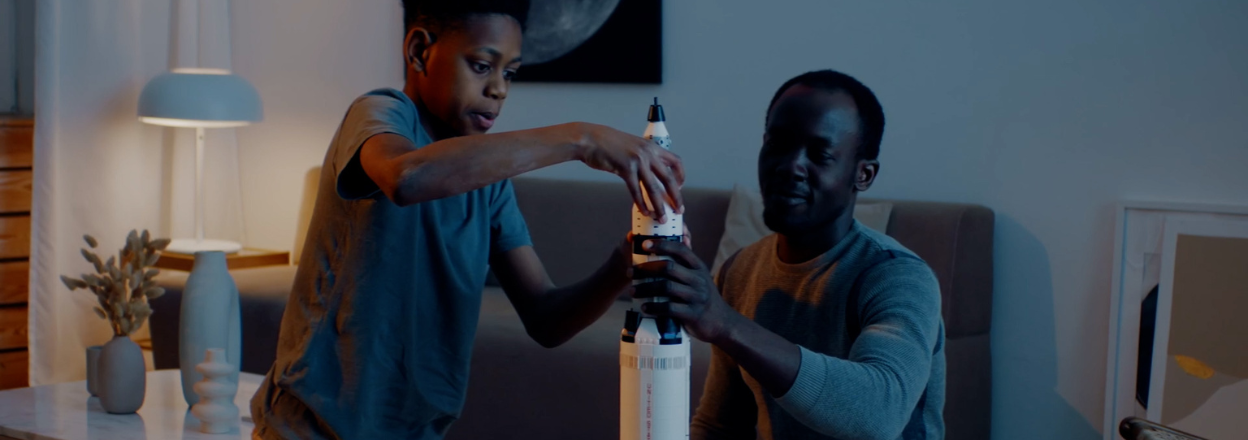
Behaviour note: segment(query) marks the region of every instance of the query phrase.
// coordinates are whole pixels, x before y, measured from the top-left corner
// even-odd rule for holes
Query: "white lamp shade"
[[[222,69],[177,69],[157,76],[146,84],[139,98],[138,113],[141,120],[150,124],[181,127],[198,127],[213,128],[241,126],[262,120],[263,114],[262,104],[257,90],[245,79]]]

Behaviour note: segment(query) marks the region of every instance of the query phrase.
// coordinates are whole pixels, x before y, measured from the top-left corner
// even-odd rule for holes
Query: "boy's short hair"
[[[402,0],[404,12],[404,34],[414,26],[422,26],[434,29],[439,29],[457,24],[474,15],[481,15],[498,14],[510,16],[519,22],[522,30],[525,28],[530,4],[529,0]]]
[[[869,88],[849,75],[832,70],[821,70],[804,73],[787,81],[777,90],[768,107],[764,123],[769,123],[770,112],[780,97],[786,90],[795,85],[802,85],[830,92],[843,91],[850,95],[856,105],[859,118],[860,145],[857,156],[861,159],[874,160],[878,158],[879,150],[885,123],[882,107],[877,98]]]

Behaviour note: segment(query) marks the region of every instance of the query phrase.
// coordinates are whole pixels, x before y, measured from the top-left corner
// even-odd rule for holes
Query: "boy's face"
[[[770,229],[783,235],[798,235],[828,227],[853,204],[860,165],[867,161],[859,160],[857,154],[860,142],[858,114],[852,96],[842,91],[828,91],[796,84],[784,92],[770,111],[758,164],[760,186],[764,201],[764,222]]]
[[[522,37],[521,27],[515,19],[504,15],[483,15],[472,17],[439,34],[428,33],[431,42],[422,46],[420,27],[409,31],[408,42],[409,61],[413,58],[413,51],[424,63],[409,63],[408,85],[415,88],[427,111],[435,118],[440,132],[446,130],[448,136],[484,134],[493,126],[495,119],[500,113],[512,78],[520,65]]]

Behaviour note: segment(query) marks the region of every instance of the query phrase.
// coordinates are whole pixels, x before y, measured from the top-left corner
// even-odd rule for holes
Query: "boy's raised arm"
[[[582,123],[568,123],[554,126],[500,133],[448,138],[417,149],[409,139],[396,134],[379,134],[365,141],[359,153],[360,165],[372,181],[397,205],[404,206],[463,193],[533,170],[572,160],[579,160],[596,169],[613,173],[624,180],[634,200],[645,214],[657,217],[669,203],[679,212],[684,205],[678,190],[683,183],[683,169],[678,157],[648,140],[601,125]],[[666,195],[646,202],[642,192]]]

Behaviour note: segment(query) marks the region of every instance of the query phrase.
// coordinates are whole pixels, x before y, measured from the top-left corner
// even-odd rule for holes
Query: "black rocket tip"
[[[657,95],[654,99],[654,104],[650,106],[647,118],[648,122],[654,122],[665,121],[665,117],[662,106],[659,105]]]

